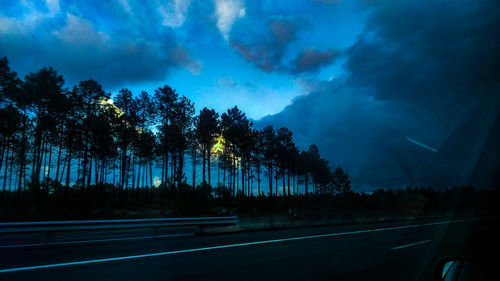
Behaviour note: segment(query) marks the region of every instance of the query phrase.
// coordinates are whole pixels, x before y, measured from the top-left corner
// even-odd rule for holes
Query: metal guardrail
[[[232,225],[236,224],[238,220],[236,216],[230,216],[226,217],[200,217],[178,218],[165,218],[143,219],[100,220],[61,221],[20,222],[8,222],[0,223],[0,234],[19,233],[46,232],[71,231],[92,230],[115,229],[148,228],[154,228],[156,232],[157,228],[180,226],[213,226]]]

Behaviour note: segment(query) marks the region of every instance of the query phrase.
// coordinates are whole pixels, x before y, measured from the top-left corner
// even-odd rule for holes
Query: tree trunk
[[[232,179],[233,193],[235,197],[237,192],[236,181],[235,183],[237,175],[236,174],[236,161],[234,153],[233,154],[233,164],[231,168],[232,168]]]
[[[149,159],[149,175],[150,183],[149,187],[152,188],[153,188],[153,183],[152,168],[152,161],[153,160]]]
[[[99,172],[100,170],[98,157],[96,157],[95,160],[95,184],[97,187],[99,180]]]
[[[87,172],[88,154],[88,135],[86,134],[84,143],[84,147],[83,164],[82,181],[82,187],[83,189],[83,185],[84,186]]]
[[[192,160],[192,187],[195,188],[196,188],[196,153],[195,149],[193,149]]]
[[[272,187],[272,164],[269,164],[268,167],[269,177],[268,181],[269,179],[269,197],[272,197],[273,190],[272,189],[273,185]]]
[[[207,149],[203,148],[203,152],[202,155],[203,153],[202,159],[203,163],[202,172],[202,183],[205,184],[206,182],[206,150]]]
[[[52,150],[53,150],[51,145],[49,145],[49,157],[48,164],[47,173],[47,177],[50,178],[51,167],[52,161],[51,162],[52,158]]]
[[[184,164],[184,152],[181,148],[179,151],[179,168],[177,176],[178,178],[178,185],[179,187],[182,181],[182,179]]]
[[[211,153],[210,149],[208,150],[207,151],[207,167],[208,169],[207,168],[208,176],[208,185],[211,186]]]
[[[288,170],[287,177],[287,184],[288,192],[288,196],[290,196],[290,170]]]
[[[260,173],[260,164],[259,167],[257,169],[257,175],[258,191],[258,196],[260,196],[261,192],[261,188],[260,184],[261,186]]]
[[[147,186],[147,182],[146,178],[147,168],[145,163],[141,166],[143,166],[142,171],[143,169],[142,178],[143,176],[142,181],[142,186],[145,187]],[[163,170],[161,171],[164,172]],[[162,177],[163,179],[163,174]],[[163,167],[161,168],[163,169]]]
[[[3,165],[4,154],[6,146],[6,142],[5,139],[7,138],[2,138],[2,150],[0,156],[0,172],[1,172]]]
[[[278,167],[276,167],[275,182],[275,195],[278,196],[278,187],[279,189],[278,182],[279,172]]]
[[[226,187],[226,169],[224,166],[223,171],[223,186]]]
[[[304,175],[305,179],[305,195],[308,195],[308,175],[307,171]]]
[[[139,158],[137,172],[137,182],[136,184],[137,188],[140,188],[140,184],[141,172],[141,166],[142,160],[141,162],[142,158],[140,156]]]
[[[91,184],[91,180],[92,168],[92,164],[93,164],[92,160],[93,160],[91,156],[88,160],[89,162],[89,164],[88,175],[83,175],[87,177],[87,188],[89,188]]]
[[[22,181],[24,178],[26,173],[25,174],[25,169],[26,149],[26,141],[25,122],[23,122],[22,135],[21,143],[20,160],[20,172],[18,186],[18,196],[20,197],[21,190],[22,186]],[[27,183],[24,179],[24,185]]]
[[[62,137],[60,137],[59,142],[58,154],[56,168],[56,181],[59,181],[60,167],[61,156],[62,146],[63,140],[62,142]]]
[[[161,179],[162,184],[165,184],[165,169],[166,171],[165,164],[165,156],[163,156],[162,166]]]
[[[13,171],[14,159],[15,158],[11,157],[10,166],[9,182],[9,191],[13,188],[11,188],[12,186],[12,181]],[[5,193],[5,190],[4,191]]]
[[[285,182],[285,178],[286,174],[283,168],[282,175],[282,182],[283,196],[286,196]]]
[[[69,182],[71,166],[71,152],[72,154],[71,148],[68,152],[67,160],[67,164],[66,179],[66,188],[69,188]]]
[[[8,162],[9,158],[10,147],[7,147],[6,155],[5,160],[4,176],[3,181],[3,185],[2,189],[4,195],[5,194],[7,179]]]

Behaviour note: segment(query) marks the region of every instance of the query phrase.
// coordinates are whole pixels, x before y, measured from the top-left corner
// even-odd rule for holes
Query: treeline
[[[0,150],[0,173],[3,193],[21,194],[28,191],[37,199],[41,193],[48,195],[61,190],[68,196],[74,190],[82,191],[111,186],[119,191],[129,190],[180,189],[190,185],[194,188],[217,186],[218,191],[212,195],[223,194],[251,196],[266,194],[270,197],[279,195],[288,196],[301,193],[310,194],[347,194],[350,189],[350,180],[341,168],[331,171],[327,161],[321,158],[317,145],[311,145],[307,151],[300,151],[294,142],[292,132],[285,127],[275,130],[271,125],[258,131],[241,110],[235,107],[220,115],[215,110],[204,108],[197,114],[193,102],[166,85],[155,90],[153,95],[143,92],[134,95],[129,89],[123,89],[114,97],[104,91],[98,81],[86,80],[67,90],[63,77],[50,67],[28,74],[22,81],[9,67],[7,57],[0,60]],[[187,179],[186,170],[190,164],[192,178]],[[215,166],[217,170],[217,180],[214,186],[213,171]]]

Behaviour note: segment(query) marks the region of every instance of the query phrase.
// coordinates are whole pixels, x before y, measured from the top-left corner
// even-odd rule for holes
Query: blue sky
[[[68,86],[90,78],[96,79],[110,92],[115,93],[124,86],[137,93],[143,90],[153,93],[156,88],[168,84],[194,101],[199,110],[204,106],[214,108],[220,112],[237,104],[250,118],[257,119],[269,114],[276,114],[289,105],[296,96],[308,93],[302,80],[307,79],[330,79],[343,73],[342,63],[338,58],[345,49],[353,44],[363,28],[363,19],[369,6],[355,1],[235,1],[224,0],[204,1],[187,0],[149,1],[118,0],[108,1],[86,1],[84,6],[80,1],[47,0],[43,1],[3,1],[0,17],[0,51],[9,58],[11,65],[21,76],[45,66],[52,66],[65,76]]]

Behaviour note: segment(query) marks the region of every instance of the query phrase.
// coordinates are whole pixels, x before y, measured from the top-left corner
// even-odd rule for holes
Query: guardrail
[[[158,228],[181,226],[196,226],[200,227],[207,226],[231,225],[236,224],[238,220],[236,216],[230,216],[226,217],[200,217],[178,218],[164,218],[142,219],[101,220],[60,221],[21,222],[8,222],[0,223],[0,234],[24,233],[43,232],[50,233],[62,231],[102,230],[105,229],[120,229],[143,228],[154,228],[156,234]]]

